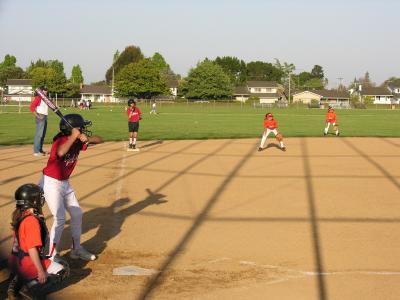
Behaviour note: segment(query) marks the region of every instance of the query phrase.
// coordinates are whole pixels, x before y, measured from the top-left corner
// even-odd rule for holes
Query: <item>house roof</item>
[[[32,80],[30,79],[7,79],[6,85],[9,86],[15,85],[19,86],[21,85],[32,86]]]
[[[293,96],[298,95],[302,93],[308,92],[311,93],[321,96],[323,98],[335,98],[348,99],[350,98],[350,94],[346,91],[328,90],[307,90],[303,91],[299,91],[293,94]]]
[[[247,81],[247,86],[250,87],[265,87],[269,88],[274,87],[278,87],[278,84],[276,82],[270,81]]]
[[[170,88],[177,88],[179,84],[178,80],[171,78],[170,77],[167,81],[167,87]]]
[[[383,87],[373,87],[369,88],[364,88],[361,90],[361,94],[365,96],[390,96],[392,95],[390,91],[387,88]]]
[[[282,94],[274,93],[252,93],[249,95],[254,96],[260,98],[278,98],[283,96]]]
[[[250,93],[247,87],[245,86],[239,86],[234,88],[234,94],[237,95],[250,95]]]
[[[112,95],[112,91],[111,87],[104,85],[86,85],[82,87],[80,91],[81,94],[93,94],[108,95]]]

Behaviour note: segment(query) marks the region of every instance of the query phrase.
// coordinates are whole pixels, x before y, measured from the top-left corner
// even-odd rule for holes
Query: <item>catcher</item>
[[[339,130],[337,122],[337,116],[334,110],[331,106],[329,106],[328,111],[325,118],[326,120],[326,125],[324,131],[324,136],[328,135],[329,127],[332,125],[333,128],[336,136],[339,136]]]
[[[69,273],[69,269],[68,265],[64,260],[57,262],[50,260],[44,253],[44,248],[48,238],[48,233],[45,221],[42,213],[42,209],[45,199],[43,195],[43,191],[37,184],[24,184],[15,191],[16,208],[12,215],[12,219],[11,223],[13,231],[14,239],[12,251],[9,258],[9,262],[11,273],[11,280],[7,291],[8,295],[8,299],[15,299],[20,295],[30,299],[44,297],[47,291],[55,285],[59,283],[67,277]]]
[[[278,124],[271,113],[267,113],[265,116],[264,123],[264,128],[265,128],[258,151],[262,151],[264,149],[264,145],[267,138],[271,132],[274,134],[280,145],[280,147],[282,151],[286,151],[286,148],[283,142],[283,138],[282,134],[278,132]]]

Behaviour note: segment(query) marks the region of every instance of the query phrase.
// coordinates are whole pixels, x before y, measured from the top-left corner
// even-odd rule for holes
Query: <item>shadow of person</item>
[[[163,142],[163,140],[159,140],[152,142],[141,146],[140,148],[143,148],[141,149],[149,147],[156,145],[162,144]]]
[[[274,148],[281,149],[281,148],[278,144],[274,143],[270,143],[264,148],[266,149],[270,148]]]
[[[84,213],[83,215],[82,234],[97,228],[96,235],[81,244],[84,247],[94,254],[99,255],[106,249],[108,242],[119,234],[125,219],[132,215],[137,213],[151,205],[160,205],[169,201],[163,199],[165,195],[158,193],[153,193],[150,189],[146,189],[148,195],[145,199],[126,207],[124,207],[132,201],[128,198],[123,198],[115,200],[109,207],[98,207]],[[54,292],[78,282],[91,274],[91,269],[84,269],[88,263],[87,261],[70,259],[68,254],[62,257],[67,260],[71,269],[71,274],[60,286],[51,291]],[[67,249],[66,239],[64,237],[61,245],[61,249]]]

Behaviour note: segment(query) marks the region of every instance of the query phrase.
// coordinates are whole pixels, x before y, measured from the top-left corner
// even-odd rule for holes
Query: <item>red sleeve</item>
[[[34,217],[32,216],[28,216],[23,221],[20,226],[19,232],[21,244],[21,247],[26,249],[27,250],[28,250],[35,247],[41,247],[42,245],[40,225],[38,220]]]
[[[129,118],[129,114],[130,108],[128,107],[126,111],[126,112]]]
[[[36,107],[40,105],[41,100],[40,96],[35,96],[34,100],[31,102],[30,106],[30,110],[33,114],[34,111],[35,113]]]

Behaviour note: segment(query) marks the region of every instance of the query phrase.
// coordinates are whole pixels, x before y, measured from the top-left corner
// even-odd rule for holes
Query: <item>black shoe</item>
[[[7,291],[8,299],[11,300],[16,300],[17,298],[22,285],[22,282],[18,276],[19,275],[14,275],[10,281]]]
[[[132,148],[130,149],[136,149],[136,144],[132,144]]]
[[[284,146],[285,147],[281,147],[281,150],[285,152],[286,151],[286,147]]]
[[[129,144],[128,150],[129,149],[133,149],[133,144]]]
[[[328,134],[324,132],[324,136],[326,136]]]
[[[261,148],[260,146],[258,149],[259,152],[263,150],[262,146]]]
[[[337,136],[341,135],[340,134],[339,131],[336,135]]]

